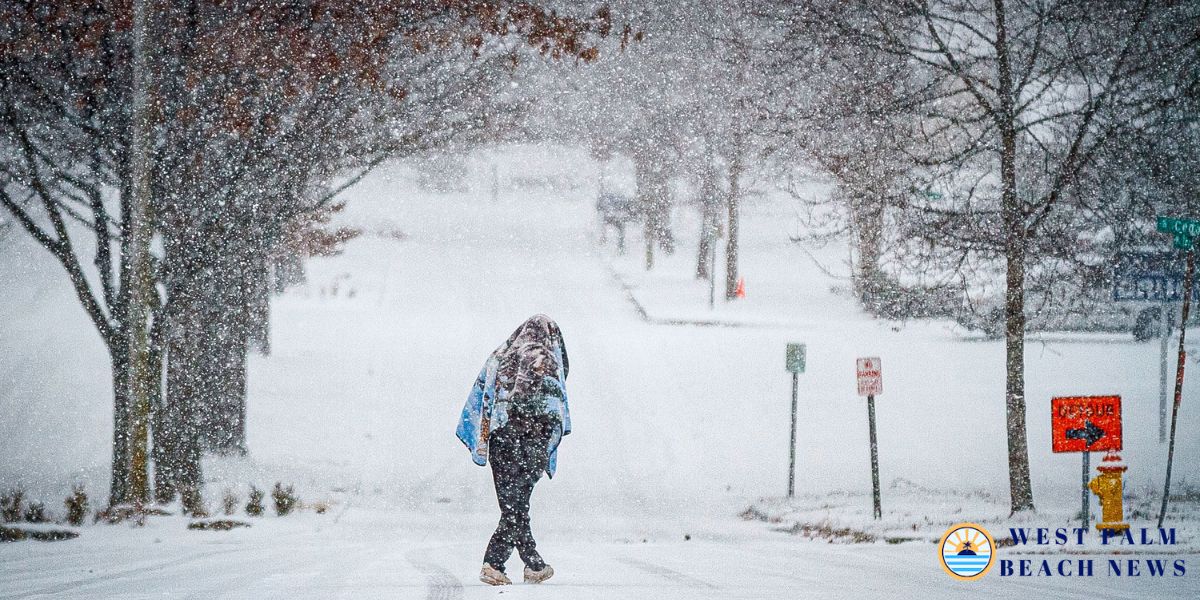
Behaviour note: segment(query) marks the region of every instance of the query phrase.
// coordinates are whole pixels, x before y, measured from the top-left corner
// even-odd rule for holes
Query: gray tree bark
[[[726,273],[725,284],[726,299],[731,300],[735,298],[739,279],[739,249],[740,205],[742,192],[741,181],[744,169],[742,151],[739,144],[735,144],[734,157],[730,164],[729,175],[730,188],[727,199]]]
[[[705,160],[704,170],[699,194],[702,214],[697,259],[696,278],[704,280],[710,277],[715,267],[712,263],[714,246],[719,235],[721,215],[721,205],[720,190],[717,183],[719,175],[716,167],[710,158]]]
[[[1013,513],[1034,510],[1027,439],[1024,370],[1024,343],[1026,319],[1024,309],[1026,222],[1017,190],[1016,169],[1016,145],[1015,102],[1003,0],[994,0],[996,23],[996,50],[998,74],[998,99],[997,116],[1001,139],[1002,216],[1005,235],[1006,282],[1005,308],[1006,384],[1006,416],[1010,489],[1010,507]]]

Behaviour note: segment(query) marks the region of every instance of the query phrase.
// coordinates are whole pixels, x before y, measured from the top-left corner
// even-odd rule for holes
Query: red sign
[[[882,394],[882,383],[881,362],[878,357],[857,358],[857,384],[859,396],[874,396]]]
[[[1058,397],[1052,399],[1052,452],[1073,452],[1122,450],[1122,440],[1121,400],[1119,396],[1086,396],[1082,397]]]

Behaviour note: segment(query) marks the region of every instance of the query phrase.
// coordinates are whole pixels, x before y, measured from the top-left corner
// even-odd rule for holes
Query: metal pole
[[[1168,504],[1178,412],[1181,400],[1186,354],[1184,342],[1194,280],[1195,260],[1194,247],[1187,250],[1187,266],[1185,275],[1183,304],[1181,312],[1178,357],[1174,397],[1168,446],[1168,455],[1163,496],[1157,527],[1162,528]]]
[[[711,237],[710,245],[711,259],[709,265],[709,280],[710,284],[709,305],[710,310],[715,309],[715,282],[716,260],[716,237],[710,227],[706,229],[705,235]]]
[[[1090,497],[1088,483],[1090,472],[1090,452],[1086,451],[1082,453],[1082,490],[1081,495],[1082,505],[1081,514],[1083,526],[1085,530],[1089,528],[1090,522],[1090,509],[1089,505]]]
[[[789,460],[788,487],[787,494],[789,498],[794,496],[794,489],[796,461],[797,416],[798,392],[798,373],[792,372],[792,379],[791,425]]]
[[[1159,439],[1160,443],[1165,443],[1167,436],[1168,390],[1169,377],[1168,372],[1170,338],[1174,327],[1171,303],[1164,301],[1162,308],[1162,325],[1163,329],[1160,348],[1160,370]]]
[[[873,507],[875,519],[881,519],[881,508],[877,445],[875,410],[874,395],[868,395],[868,407],[871,463],[872,472],[873,494]]]

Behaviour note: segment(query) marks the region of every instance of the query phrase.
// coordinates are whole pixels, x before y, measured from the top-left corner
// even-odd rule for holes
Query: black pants
[[[534,570],[542,570],[545,564],[538,552],[530,529],[529,504],[532,490],[547,466],[547,449],[552,429],[549,423],[538,421],[531,423],[510,421],[506,426],[494,432],[489,442],[489,454],[501,517],[485,553],[484,562],[503,572],[505,564],[515,547],[524,564]]]

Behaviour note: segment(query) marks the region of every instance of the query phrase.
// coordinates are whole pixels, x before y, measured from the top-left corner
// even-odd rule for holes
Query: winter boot
[[[507,585],[512,583],[510,579],[501,571],[486,563],[484,563],[481,570],[479,578],[481,582],[494,586]]]
[[[525,583],[531,583],[536,584],[546,581],[554,575],[554,571],[552,567],[547,564],[541,570],[535,571],[528,567],[525,567],[524,572],[524,579]]]

